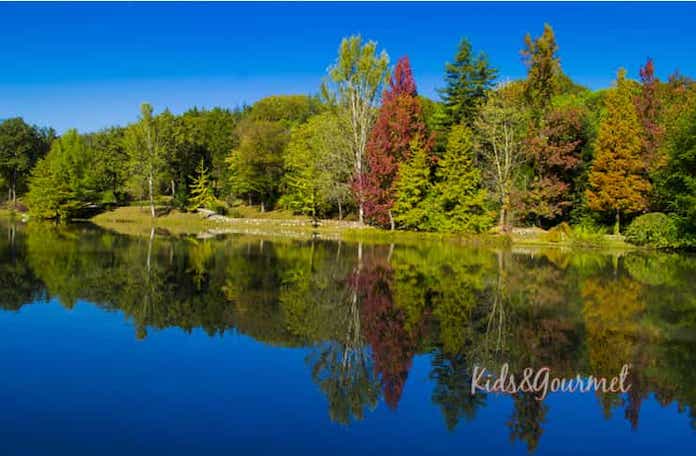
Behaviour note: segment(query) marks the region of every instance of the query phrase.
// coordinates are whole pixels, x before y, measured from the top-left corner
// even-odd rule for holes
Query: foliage
[[[395,196],[395,186],[400,164],[410,159],[411,143],[415,137],[428,138],[421,105],[417,93],[408,58],[404,57],[399,60],[382,97],[382,102],[376,122],[372,130],[367,147],[367,161],[369,173],[356,182],[356,194],[363,194],[365,215],[367,221],[380,226],[394,226],[392,210]],[[429,139],[424,146],[430,147]]]
[[[550,103],[553,96],[560,92],[561,71],[560,60],[557,55],[558,47],[552,27],[548,24],[544,24],[544,30],[541,36],[534,40],[527,34],[524,39],[525,47],[521,52],[528,70],[527,79],[525,83],[525,96],[536,115],[541,115]]]
[[[351,139],[351,149],[353,153],[353,178],[356,183],[353,188],[358,190],[355,194],[360,222],[364,222],[364,196],[360,191],[367,170],[366,155],[367,142],[375,117],[374,108],[379,99],[381,89],[387,77],[389,58],[384,50],[377,56],[377,44],[373,41],[364,42],[358,34],[342,40],[336,62],[329,70],[328,78],[322,86],[322,94],[329,104],[338,109]]]
[[[396,184],[396,200],[393,208],[394,220],[400,227],[418,230],[427,230],[431,227],[428,216],[429,212],[427,197],[431,189],[430,174],[430,158],[427,153],[427,149],[421,137],[415,137],[411,142],[411,158],[401,165],[399,178]]]
[[[70,130],[59,139],[54,141],[48,154],[37,163],[30,178],[27,199],[32,214],[40,218],[67,220],[79,214],[81,210],[96,202],[101,189],[98,182],[92,173],[94,162],[94,153],[86,144],[76,130]]]
[[[680,246],[679,221],[675,217],[660,213],[648,213],[635,218],[626,229],[625,237],[628,242],[636,245],[653,247],[658,248],[672,248]]]
[[[470,43],[467,39],[461,39],[459,46],[453,62],[445,64],[445,87],[439,91],[444,107],[444,117],[441,123],[445,130],[453,125],[464,123],[471,126],[474,121],[479,107],[485,99],[487,93],[492,87],[498,71],[489,64],[487,56],[481,52],[475,56]]]
[[[211,209],[215,209],[216,199],[212,191],[209,173],[202,158],[196,170],[196,175],[193,179],[190,192],[191,196],[189,199],[189,210],[195,210],[199,208]]]
[[[442,159],[438,163],[436,175],[438,181],[431,192],[432,203],[429,207],[432,228],[439,231],[458,232],[484,232],[492,225],[493,220],[487,208],[487,192],[483,187],[481,172],[477,165],[474,151],[473,134],[469,128],[463,125],[454,125],[450,132],[445,153]]]
[[[648,204],[647,196],[651,186],[646,174],[645,162],[641,156],[641,129],[633,103],[630,83],[625,78],[625,71],[621,70],[618,74],[616,86],[606,97],[607,110],[601,121],[595,147],[596,154],[589,177],[590,187],[587,192],[588,204],[591,209],[598,211],[613,211],[616,215],[615,234],[619,234],[620,224],[620,214],[625,213],[631,214],[645,210]]]

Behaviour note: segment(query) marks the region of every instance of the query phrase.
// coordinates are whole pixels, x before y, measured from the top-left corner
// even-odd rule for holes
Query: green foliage
[[[202,158],[196,170],[196,175],[193,180],[190,190],[191,195],[189,199],[189,204],[188,209],[193,211],[199,208],[211,209],[215,209],[216,200],[211,187],[210,176]]]
[[[482,188],[481,170],[476,166],[476,159],[473,147],[473,135],[470,129],[462,125],[455,125],[450,132],[444,157],[439,161],[436,176],[438,181],[435,185],[431,194],[432,203],[429,207],[432,228],[439,231],[458,232],[483,232],[490,228],[493,222],[493,218],[486,207],[487,191]]]
[[[428,208],[427,197],[431,189],[430,176],[430,160],[427,154],[421,138],[415,138],[411,143],[411,159],[400,166],[399,176],[396,185],[396,200],[393,208],[394,220],[401,227],[409,229],[422,230],[431,229],[428,214],[432,211]]]
[[[298,126],[293,129],[285,157],[285,168],[284,182],[286,191],[281,201],[281,205],[296,212],[311,215],[316,218],[320,213],[325,213],[336,204],[345,204],[349,196],[348,181],[352,170],[350,146],[336,116],[330,112],[311,117],[307,123]]]
[[[493,82],[497,76],[497,70],[489,64],[487,56],[481,52],[475,56],[470,43],[467,39],[462,39],[460,43],[453,63],[446,63],[445,68],[445,77],[446,87],[439,90],[445,109],[442,125],[446,127],[462,123],[472,125],[479,107],[485,98],[488,90],[492,88]]]
[[[626,240],[635,245],[659,248],[675,248],[680,246],[681,242],[679,234],[679,221],[676,217],[667,215],[662,213],[649,213],[640,216],[633,220],[626,230],[625,235]]]
[[[607,244],[606,233],[605,229],[591,224],[581,224],[573,227],[570,237],[571,245],[574,247],[580,247],[599,248],[603,247]]]
[[[547,242],[564,242],[572,237],[572,229],[570,225],[565,222],[561,222],[560,224],[548,230],[542,237],[543,240]]]
[[[90,205],[100,201],[100,193],[103,189],[99,188],[99,183],[92,172],[94,168],[94,151],[87,147],[86,143],[75,130],[70,130],[54,142],[47,156],[39,161],[30,178],[27,199],[31,213],[40,218],[68,220]]]

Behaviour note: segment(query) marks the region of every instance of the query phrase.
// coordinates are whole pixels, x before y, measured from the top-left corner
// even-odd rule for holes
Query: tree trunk
[[[359,223],[362,224],[364,223],[364,210],[363,203],[361,200],[359,203]]]
[[[154,201],[153,186],[153,176],[151,172],[148,177],[149,197],[151,214],[152,218],[155,218],[156,216]]]
[[[391,231],[395,230],[395,224],[392,212],[391,210],[388,210],[388,213],[390,225],[390,229]]]
[[[339,221],[342,220],[343,216],[342,211],[342,205],[340,199],[338,202],[339,217]]]
[[[173,179],[170,181],[171,185],[171,193],[172,197],[174,197],[176,192],[175,183],[175,182]]]
[[[618,208],[616,211],[615,221],[614,232],[615,235],[619,235],[620,233],[620,212]]]
[[[261,201],[260,208],[261,213],[264,213],[265,211],[265,206],[264,201]]]

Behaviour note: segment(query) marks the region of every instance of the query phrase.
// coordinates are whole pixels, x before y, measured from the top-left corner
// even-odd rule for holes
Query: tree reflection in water
[[[447,428],[454,431],[460,422],[472,420],[492,397],[470,393],[471,375],[476,364],[494,372],[507,362],[517,375],[526,367],[550,367],[554,375],[570,378],[577,374],[614,377],[625,363],[632,364],[630,394],[599,394],[605,416],[619,410],[632,427],[638,428],[641,405],[650,394],[663,406],[674,403],[696,423],[696,281],[696,257],[681,254],[633,253],[618,255],[552,250],[513,251],[503,248],[468,248],[449,244],[374,245],[320,241],[268,241],[238,236],[207,240],[158,237],[130,238],[97,230],[87,225],[68,228],[37,224],[28,227],[3,224],[0,239],[0,307],[11,312],[29,304],[55,298],[69,310],[80,299],[109,310],[121,311],[133,324],[137,338],[146,339],[149,331],[173,327],[189,331],[199,328],[211,336],[234,330],[275,346],[305,348],[311,378],[327,399],[331,419],[342,424],[362,419],[382,401],[394,411],[408,390],[409,373],[415,356],[426,356],[431,363],[432,401],[441,411]],[[549,406],[526,393],[511,396],[512,411],[507,423],[511,438],[534,450],[542,437]]]

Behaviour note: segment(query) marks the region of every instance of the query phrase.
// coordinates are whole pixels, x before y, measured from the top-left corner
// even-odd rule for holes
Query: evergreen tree
[[[462,39],[453,63],[447,63],[445,67],[445,88],[439,90],[445,108],[444,117],[441,121],[444,132],[452,125],[464,122],[468,125],[472,125],[478,107],[485,98],[487,91],[492,87],[498,71],[489,64],[487,56],[483,53],[474,56],[471,44],[467,39]]]
[[[557,55],[558,49],[553,29],[549,24],[545,24],[543,34],[534,41],[528,33],[525,37],[525,48],[520,52],[528,69],[527,79],[525,83],[525,95],[528,103],[532,108],[534,113],[539,117],[549,105],[552,97],[560,92],[562,75],[560,61]]]
[[[493,220],[486,208],[487,191],[482,188],[481,171],[476,167],[472,132],[468,127],[461,125],[455,125],[450,132],[444,157],[439,161],[436,176],[438,181],[434,188],[433,194],[435,200],[433,205],[429,207],[433,228],[440,231],[459,232],[482,232],[491,226]]]
[[[201,159],[196,171],[196,176],[193,177],[193,181],[190,190],[191,195],[189,199],[189,210],[195,210],[199,208],[204,208],[211,209],[214,205],[216,199],[213,193],[211,180],[203,159]]]
[[[401,165],[396,186],[396,199],[393,209],[394,219],[397,224],[404,228],[420,230],[426,230],[430,228],[428,216],[427,198],[431,189],[430,174],[431,161],[422,138],[416,136],[411,143],[411,159]]]
[[[615,234],[619,234],[621,213],[636,213],[646,209],[648,204],[647,195],[651,188],[644,160],[642,156],[641,126],[634,106],[630,82],[625,79],[625,70],[621,69],[618,74],[616,86],[606,97],[606,111],[601,121],[595,146],[595,159],[589,177],[590,187],[587,192],[588,204],[592,210],[615,212]]]

